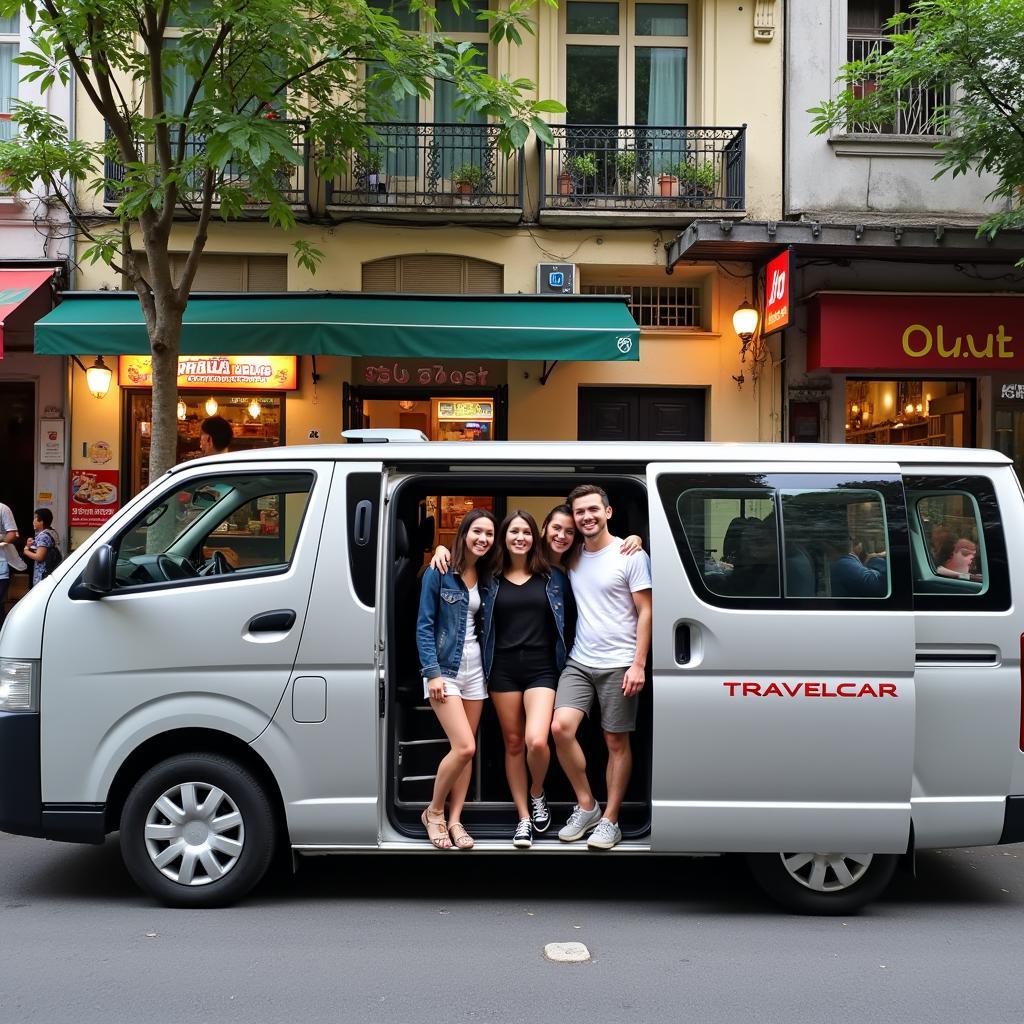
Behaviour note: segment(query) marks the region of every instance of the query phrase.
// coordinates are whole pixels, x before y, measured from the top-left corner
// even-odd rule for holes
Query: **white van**
[[[599,483],[610,494],[615,534],[640,533],[653,560],[653,644],[634,747],[635,769],[621,817],[624,840],[609,856],[743,852],[769,895],[797,911],[845,913],[882,892],[899,861],[919,850],[1024,840],[1021,647],[1024,618],[1014,605],[1010,565],[1024,566],[1024,501],[1011,463],[999,453],[922,447],[667,444],[388,443],[278,449],[191,461],[165,475],[127,505],[14,609],[0,635],[0,829],[22,835],[93,844],[118,829],[126,866],[140,885],[166,904],[207,907],[240,898],[260,880],[276,850],[303,855],[398,849],[437,857],[419,822],[445,742],[423,694],[413,634],[423,554],[451,527],[452,499],[545,511],[581,482]],[[500,732],[486,712],[464,821],[478,840],[474,855],[509,851],[513,813],[504,777]],[[603,856],[555,838],[573,797],[554,761],[547,785],[555,825],[529,855]],[[586,738],[591,782],[603,779],[601,736]]]

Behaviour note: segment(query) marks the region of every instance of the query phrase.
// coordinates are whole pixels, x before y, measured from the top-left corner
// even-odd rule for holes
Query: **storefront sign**
[[[808,370],[890,370],[994,373],[1024,371],[1024,295],[968,295],[840,293],[819,293],[810,303],[808,330]]]
[[[766,299],[763,334],[767,335],[787,327],[791,321],[790,308],[790,251],[786,250],[767,264],[765,281]]]
[[[488,400],[483,401],[467,400],[440,400],[437,404],[437,416],[439,420],[451,419],[456,420],[493,419],[494,403]]]
[[[178,363],[178,389],[231,388],[237,390],[295,390],[297,386],[297,356],[234,355],[230,356],[180,356]],[[147,356],[123,356],[119,357],[119,384],[123,387],[152,387],[152,358]]]
[[[42,419],[40,423],[40,462],[44,464],[63,464],[65,460],[65,421],[61,419]]]
[[[353,371],[353,383],[361,385],[441,387],[493,387],[505,383],[505,364],[485,361],[451,360],[432,362],[411,359],[399,360],[392,359],[384,360],[356,359]]]
[[[71,473],[71,486],[69,516],[69,525],[73,527],[97,527],[112,517],[119,507],[119,472],[115,470],[100,470],[91,469],[73,469]]]

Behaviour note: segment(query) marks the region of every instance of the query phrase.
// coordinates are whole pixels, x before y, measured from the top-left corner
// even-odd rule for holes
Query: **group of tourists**
[[[461,820],[472,769],[484,699],[492,699],[504,741],[506,774],[517,816],[512,841],[516,848],[530,848],[534,834],[547,832],[551,822],[544,786],[550,763],[549,735],[553,738],[558,760],[576,795],[576,805],[558,836],[568,843],[589,836],[588,848],[611,849],[622,839],[619,814],[632,769],[630,733],[634,732],[651,636],[651,567],[639,537],[615,538],[609,530],[612,511],[606,492],[597,485],[581,485],[547,515],[540,529],[529,511],[515,509],[497,526],[491,513],[481,508],[468,512],[461,522],[451,551],[440,546],[423,577],[416,636],[425,693],[451,745],[438,767],[432,797],[420,818],[435,848],[468,850],[475,844]],[[607,798],[603,813],[588,783],[586,759],[576,736],[584,717],[589,717],[596,700],[608,753]]]

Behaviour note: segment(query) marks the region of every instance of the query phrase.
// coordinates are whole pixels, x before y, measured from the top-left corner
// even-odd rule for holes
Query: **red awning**
[[[3,358],[4,331],[24,330],[29,333],[34,322],[53,307],[48,287],[44,290],[54,273],[54,269],[26,270],[14,270],[0,269],[0,359]]]

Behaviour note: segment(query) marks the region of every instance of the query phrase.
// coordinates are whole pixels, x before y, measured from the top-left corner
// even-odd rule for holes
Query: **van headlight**
[[[38,661],[22,660],[0,658],[0,712],[16,712],[37,713],[39,704],[38,685]]]

